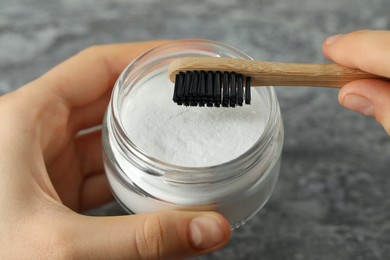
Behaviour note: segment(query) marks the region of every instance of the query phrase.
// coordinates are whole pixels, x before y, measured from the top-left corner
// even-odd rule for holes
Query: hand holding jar
[[[16,91],[0,97],[0,241],[0,258],[9,259],[31,258],[44,259],[72,258],[83,259],[114,259],[122,258],[131,259],[180,258],[198,255],[213,251],[225,245],[229,239],[230,229],[228,222],[219,214],[210,212],[184,212],[172,211],[116,217],[90,217],[76,213],[112,200],[112,195],[109,189],[103,167],[101,137],[101,131],[91,131],[80,134],[81,131],[101,124],[103,115],[111,94],[111,89],[119,74],[134,57],[147,50],[162,43],[161,41],[93,47],[81,52],[53,69],[46,74]]]

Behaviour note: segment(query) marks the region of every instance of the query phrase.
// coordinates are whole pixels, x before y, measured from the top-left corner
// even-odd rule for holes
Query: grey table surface
[[[320,63],[327,62],[321,52],[321,43],[328,35],[362,29],[390,29],[390,5],[388,0],[290,0],[197,1],[161,0],[0,0],[0,95],[11,91],[37,77],[56,64],[89,45],[166,38],[178,39],[187,38],[201,38],[217,40],[235,46],[257,59],[274,61]],[[221,251],[198,259],[388,259],[390,254],[390,180],[389,175],[390,139],[380,125],[371,119],[346,110],[337,103],[337,89],[283,88],[277,89],[285,126],[285,140],[281,173],[274,194],[266,205],[248,224],[234,232],[232,242]],[[88,213],[99,215],[112,215],[124,213],[117,204],[113,203]]]

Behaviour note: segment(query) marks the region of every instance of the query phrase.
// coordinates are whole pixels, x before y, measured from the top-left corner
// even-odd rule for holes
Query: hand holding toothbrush
[[[390,78],[390,31],[367,31],[358,31],[343,35],[337,35],[329,37],[323,44],[323,51],[326,57],[341,65],[362,70],[373,74],[385,77]],[[384,128],[390,135],[390,82],[376,79],[359,79],[351,82],[342,87],[339,93],[339,102],[347,108],[365,115],[374,117]]]

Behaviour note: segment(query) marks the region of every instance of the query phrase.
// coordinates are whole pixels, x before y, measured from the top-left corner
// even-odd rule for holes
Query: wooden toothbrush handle
[[[288,63],[270,62],[246,60],[230,58],[190,57],[185,57],[172,61],[169,72],[170,78],[174,82],[174,75],[179,71],[199,70],[212,71],[224,71],[240,73],[246,76],[251,76],[251,86],[309,86],[332,87],[340,87],[351,81],[359,79],[377,79],[388,80],[390,79],[368,73],[358,69],[352,69],[336,64],[300,64]]]
[[[331,87],[341,87],[349,82],[360,79],[384,79],[382,77],[368,73],[358,69],[354,69],[335,64],[299,64],[287,63],[267,62],[255,61],[252,65],[260,66],[258,68],[252,71],[254,72],[249,72],[250,68],[248,68],[248,76],[252,77],[252,86],[261,85],[288,86],[308,86]]]

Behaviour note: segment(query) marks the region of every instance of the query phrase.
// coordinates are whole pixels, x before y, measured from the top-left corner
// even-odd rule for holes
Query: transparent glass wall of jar
[[[272,87],[264,87],[252,88],[252,91],[257,91],[266,105],[267,113],[266,126],[263,133],[250,149],[235,159],[222,164],[209,167],[182,167],[157,160],[140,150],[129,138],[123,128],[123,120],[126,120],[121,112],[122,104],[134,88],[156,75],[167,73],[169,63],[176,58],[186,56],[201,56],[224,57],[247,59],[252,59],[242,52],[229,46],[216,42],[204,40],[184,40],[163,45],[147,52],[136,59],[125,69],[115,84],[110,102],[103,123],[103,140],[105,169],[113,193],[117,200],[128,212],[138,213],[169,209],[190,210],[213,210],[222,213],[229,221],[232,227],[237,227],[241,225],[263,207],[270,196],[277,180],[280,167],[281,153],[283,142],[283,126],[277,97]]]

